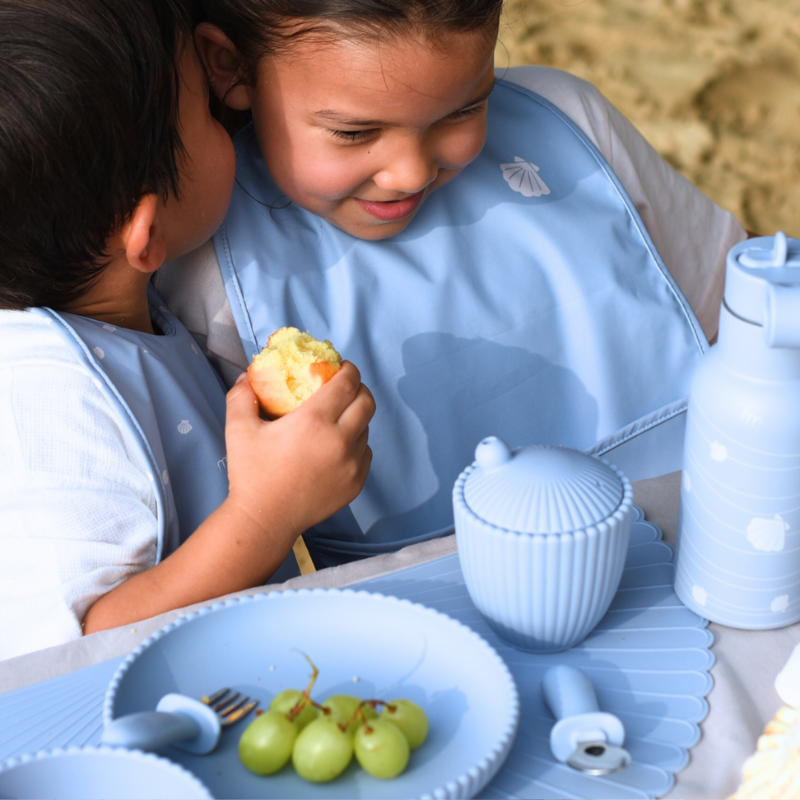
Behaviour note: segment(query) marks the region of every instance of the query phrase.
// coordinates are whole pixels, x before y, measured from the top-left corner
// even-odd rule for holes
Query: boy
[[[234,159],[231,141],[209,113],[205,77],[191,41],[191,11],[186,0],[0,0],[0,323],[0,659],[264,583],[282,563],[300,532],[352,501],[364,483],[371,459],[366,430],[375,404],[350,363],[300,410],[273,424],[259,419],[255,397],[246,381],[239,382],[226,396],[219,380],[180,323],[166,311],[148,284],[159,265],[205,242],[223,218],[233,185]]]

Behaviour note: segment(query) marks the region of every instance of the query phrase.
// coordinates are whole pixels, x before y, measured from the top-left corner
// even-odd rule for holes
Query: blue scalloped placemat
[[[673,593],[673,548],[661,540],[661,530],[644,520],[638,508],[639,519],[633,524],[629,552],[620,587],[609,612],[583,644],[563,654],[538,655],[522,653],[502,643],[477,612],[464,586],[457,554],[349,587],[393,595],[432,607],[468,625],[485,638],[505,659],[518,685],[522,714],[516,742],[502,769],[481,795],[496,798],[658,798],[671,789],[675,773],[688,764],[688,750],[700,739],[699,724],[709,712],[705,697],[711,689],[712,635],[706,628],[707,622],[684,607]],[[39,749],[98,744],[102,729],[102,709],[105,690],[124,656],[0,696],[0,761]],[[549,732],[554,722],[541,697],[540,682],[544,670],[557,663],[567,663],[584,670],[594,683],[601,708],[620,717],[628,734],[625,745],[635,760],[629,770],[600,778],[584,776],[555,761],[549,749]]]

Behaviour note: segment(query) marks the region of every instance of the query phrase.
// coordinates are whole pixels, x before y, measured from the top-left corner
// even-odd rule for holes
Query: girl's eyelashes
[[[371,128],[373,129],[349,130],[343,130],[329,129],[329,133],[335,138],[350,143],[358,142],[373,137],[379,133],[380,128]],[[488,99],[473,106],[456,111],[444,118],[443,121],[448,122],[458,122],[477,115],[488,107]]]
[[[485,100],[474,106],[459,110],[448,116],[446,119],[450,121],[459,121],[476,115],[488,107],[488,101]]]
[[[363,130],[354,130],[350,131],[344,130],[330,130],[331,135],[335,138],[348,142],[356,142],[373,136],[377,133],[378,129],[367,129]]]

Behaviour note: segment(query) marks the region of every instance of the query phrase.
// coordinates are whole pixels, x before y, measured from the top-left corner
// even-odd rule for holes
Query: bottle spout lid
[[[724,302],[733,314],[746,322],[768,328],[783,327],[791,321],[777,319],[783,307],[793,315],[796,307],[793,298],[797,297],[796,303],[800,307],[800,240],[787,237],[785,233],[780,232],[773,236],[749,239],[734,246],[728,253]],[[785,344],[777,344],[767,336],[769,346],[796,346]],[[798,326],[798,337],[800,337],[800,320]],[[780,298],[776,302],[776,291]],[[785,335],[777,334],[779,339]]]
[[[773,244],[770,251],[768,244],[770,237],[762,237],[768,240],[765,247],[749,247],[741,252],[738,258],[741,265],[752,268],[795,266],[800,266],[800,261],[793,265],[789,260],[788,239],[784,232],[778,232],[772,239]]]

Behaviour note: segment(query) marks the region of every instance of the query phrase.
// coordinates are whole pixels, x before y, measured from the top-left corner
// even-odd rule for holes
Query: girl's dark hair
[[[354,35],[377,39],[410,33],[423,36],[434,42],[441,35],[454,32],[485,32],[489,36],[495,36],[504,0],[199,0],[204,19],[218,26],[239,50],[245,60],[246,80],[253,83],[253,71],[260,58],[277,52],[299,38],[312,33],[334,40],[342,36],[341,28]]]
[[[106,242],[111,233],[128,219],[139,199],[146,193],[179,194],[179,162],[183,152],[178,123],[179,70],[178,59],[196,20],[190,0],[0,0],[0,309],[22,309],[32,306],[61,307],[80,295],[104,267]]]

